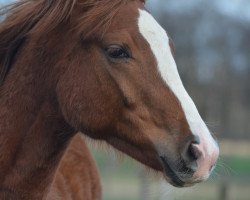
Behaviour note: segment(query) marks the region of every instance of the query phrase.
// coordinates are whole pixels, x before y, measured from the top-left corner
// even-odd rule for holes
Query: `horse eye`
[[[115,59],[130,58],[130,56],[127,50],[121,46],[117,45],[113,45],[109,46],[107,49],[106,47],[106,52],[109,57]]]

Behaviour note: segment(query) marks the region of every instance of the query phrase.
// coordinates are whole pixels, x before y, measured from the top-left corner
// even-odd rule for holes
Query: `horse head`
[[[184,88],[177,70],[176,64],[173,57],[173,45],[166,32],[145,8],[142,1],[128,1],[120,5],[118,12],[114,12],[109,24],[103,32],[97,30],[93,32],[87,38],[82,37],[80,47],[75,56],[78,60],[72,63],[69,70],[60,77],[57,88],[58,98],[65,117],[69,123],[92,138],[104,140],[114,147],[146,165],[158,171],[162,171],[167,180],[175,186],[189,186],[208,178],[218,158],[218,147],[210,132],[198,112],[195,105]]]

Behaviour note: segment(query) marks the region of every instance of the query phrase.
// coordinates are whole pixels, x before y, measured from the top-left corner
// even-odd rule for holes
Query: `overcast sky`
[[[159,0],[158,1],[154,0],[148,0],[148,7],[152,9],[157,13],[157,10],[166,10],[166,12],[188,12],[193,9],[195,9],[199,10],[199,7],[203,7],[205,3],[209,10],[210,5],[220,12],[222,14],[231,16],[235,18],[239,18],[245,20],[250,20],[250,1],[248,0],[208,0],[210,1],[204,0],[167,0],[163,1]]]

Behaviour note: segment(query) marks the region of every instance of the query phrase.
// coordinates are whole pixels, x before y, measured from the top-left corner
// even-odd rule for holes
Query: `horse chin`
[[[193,179],[191,174],[188,178],[182,178],[181,175],[178,174],[166,160],[161,157],[163,168],[164,168],[163,173],[165,180],[170,184],[175,187],[181,188],[186,187],[191,187],[198,183],[202,182],[205,180],[203,179]]]
[[[191,183],[192,182],[188,183],[190,182],[180,182],[168,177],[165,173],[165,180],[170,184],[175,187],[179,188],[190,187],[194,186],[196,184],[195,182]]]

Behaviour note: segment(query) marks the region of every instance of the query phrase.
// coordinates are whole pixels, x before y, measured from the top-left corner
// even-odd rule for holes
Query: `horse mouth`
[[[176,187],[185,187],[186,183],[182,180],[180,178],[177,174],[172,168],[167,160],[168,159],[164,156],[160,156],[160,158],[162,162],[164,170],[165,175],[170,179],[172,185]]]

